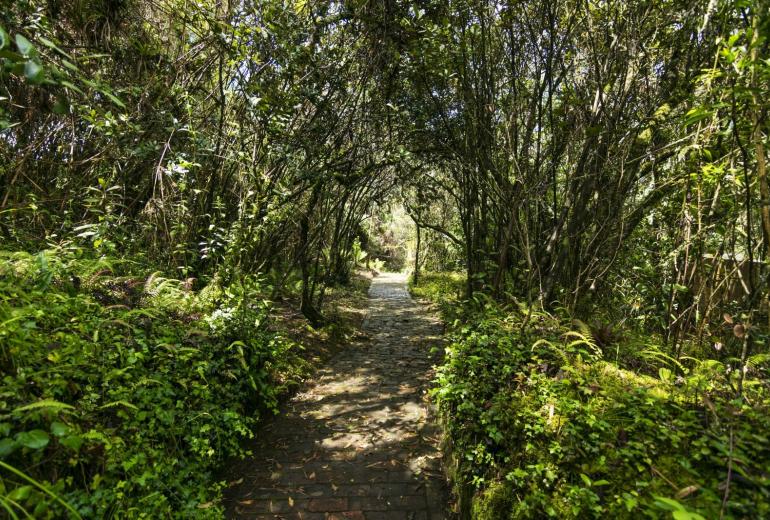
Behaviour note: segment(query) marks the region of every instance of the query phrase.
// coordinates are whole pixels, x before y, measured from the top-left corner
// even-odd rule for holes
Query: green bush
[[[678,519],[727,517],[738,518],[767,518],[770,514],[770,476],[767,463],[770,458],[770,403],[766,379],[759,378],[769,368],[761,355],[750,361],[742,397],[736,394],[738,374],[722,361],[685,359],[678,363],[651,345],[640,346],[644,338],[627,337],[603,349],[583,323],[518,306],[504,307],[480,297],[478,302],[452,308],[454,320],[444,365],[440,368],[433,394],[437,400],[456,464],[455,479],[464,515],[479,519],[524,518],[618,518],[671,516]]]
[[[270,306],[261,299],[258,280],[242,277],[224,287],[215,280],[197,295],[187,283],[136,271],[136,265],[126,261],[112,265],[57,249],[34,255],[2,252],[0,272],[0,460],[42,482],[54,494],[70,503],[83,517],[97,518],[220,517],[215,469],[228,457],[242,454],[241,441],[249,437],[261,413],[275,408],[280,390],[274,375],[282,369],[279,363],[290,363],[293,344],[267,328]],[[64,515],[60,501],[11,472],[0,469],[0,503],[15,504],[39,518],[50,518]]]

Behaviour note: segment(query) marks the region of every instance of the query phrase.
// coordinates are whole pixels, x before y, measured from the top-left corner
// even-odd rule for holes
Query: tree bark
[[[416,230],[416,243],[414,264],[413,277],[413,283],[416,287],[419,282],[419,272],[420,268],[419,259],[421,243],[421,229],[419,224],[415,220]]]

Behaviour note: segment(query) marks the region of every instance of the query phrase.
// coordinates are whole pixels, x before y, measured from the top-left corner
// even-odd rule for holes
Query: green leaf
[[[18,443],[14,440],[9,438],[0,439],[0,458],[5,457],[9,455],[15,451],[19,447]]]
[[[52,498],[68,510],[71,514],[73,518],[80,519],[83,517],[68,503],[62,500],[59,496],[54,493],[44,484],[30,477],[13,467],[0,460],[0,467],[13,474],[17,477],[28,482],[41,491]]]
[[[690,511],[682,510],[677,510],[672,513],[673,518],[676,520],[705,520],[705,518],[699,514]]]
[[[17,441],[23,446],[32,449],[41,449],[48,445],[50,438],[46,432],[42,430],[37,429],[27,432],[23,432],[17,435]]]
[[[119,406],[123,406],[131,409],[138,410],[138,407],[126,401],[122,400],[117,400],[103,405],[98,408],[103,409]]]
[[[62,65],[66,68],[74,72],[80,72],[80,69],[73,63],[72,62],[65,59],[66,60],[62,60]]]
[[[712,112],[705,109],[701,107],[696,107],[687,112],[685,118],[684,125],[687,126],[691,125],[704,119],[710,118],[713,115]]]
[[[18,502],[25,501],[30,495],[34,488],[30,485],[25,485],[17,488],[11,491],[8,495],[8,499]]]
[[[44,79],[44,70],[42,66],[34,60],[28,60],[25,64],[24,73],[26,77],[31,83],[36,84],[41,83]]]
[[[4,49],[9,45],[10,41],[10,36],[2,26],[0,26],[0,49]]]
[[[84,93],[80,88],[68,81],[62,80],[64,81],[60,81],[60,84],[66,88],[74,91],[81,94],[85,94]]]
[[[655,505],[661,509],[671,511],[683,510],[683,506],[675,500],[669,498],[653,495]]]
[[[125,108],[125,104],[118,98],[116,96],[109,92],[103,91],[104,94],[112,101],[121,108]]]
[[[74,407],[68,404],[64,403],[51,399],[45,399],[29,404],[17,408],[13,410],[13,413],[23,412],[33,410],[45,408],[48,409],[62,410],[65,409],[74,409]]]
[[[32,43],[28,39],[18,33],[15,37],[15,42],[18,49],[21,54],[27,56],[31,56],[35,54],[35,49]]]
[[[9,60],[14,63],[18,63],[24,61],[24,57],[20,54],[14,51],[8,50],[0,50],[0,58],[5,58]]]
[[[60,54],[66,57],[71,58],[68,54],[55,44],[55,43],[48,39],[43,37],[38,37],[37,40],[44,45],[56,51]]]
[[[77,452],[80,448],[84,442],[84,438],[80,435],[68,435],[60,439],[60,444]]]
[[[61,437],[68,434],[72,430],[69,426],[63,423],[57,421],[51,422],[51,427],[50,429],[52,434],[57,437]]]
[[[65,99],[58,99],[54,105],[52,109],[54,113],[61,115],[68,114],[70,105]]]

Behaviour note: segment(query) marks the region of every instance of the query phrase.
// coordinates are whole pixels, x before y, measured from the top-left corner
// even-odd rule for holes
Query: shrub
[[[455,306],[445,361],[439,370],[434,391],[456,464],[454,478],[464,515],[481,519],[522,518],[619,518],[672,516],[676,518],[763,518],[770,515],[770,484],[767,463],[770,458],[770,419],[767,381],[757,378],[767,370],[766,359],[758,355],[740,396],[735,392],[737,372],[721,361],[684,358],[676,362],[651,345],[655,338],[626,335],[604,353],[584,323],[519,306],[504,306],[485,300]]]
[[[261,298],[258,280],[243,277],[223,288],[215,281],[198,296],[181,281],[130,271],[137,266],[127,261],[113,265],[57,249],[35,255],[4,253],[0,268],[0,391],[0,459],[37,479],[86,517],[101,518],[116,515],[127,518],[188,517],[220,517],[215,469],[225,458],[243,453],[240,442],[249,437],[261,413],[275,408],[280,389],[274,381],[279,362],[290,363],[293,344],[267,328],[271,306]],[[13,473],[0,469],[0,492],[39,518],[62,516],[62,503]]]

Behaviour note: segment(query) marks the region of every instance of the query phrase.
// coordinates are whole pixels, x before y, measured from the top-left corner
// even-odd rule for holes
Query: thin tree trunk
[[[765,250],[765,261],[770,268],[770,187],[768,183],[765,158],[765,150],[761,127],[762,122],[761,115],[760,101],[757,94],[756,75],[758,52],[758,18],[755,14],[753,22],[753,31],[751,57],[754,68],[752,72],[752,79],[754,108],[752,112],[752,120],[753,126],[752,139],[754,143],[757,165],[757,174],[760,192],[760,210]],[[770,289],[766,288],[765,299],[768,309],[768,325],[770,328]]]
[[[419,275],[420,263],[419,265],[420,258],[421,236],[421,229],[419,225],[415,220],[416,230],[416,244],[414,264],[413,279],[413,283],[416,287],[419,282]]]

